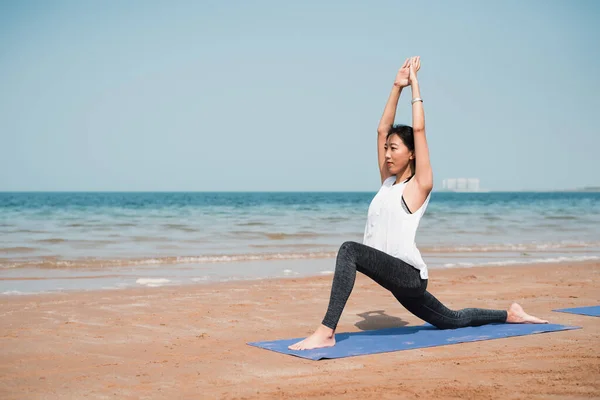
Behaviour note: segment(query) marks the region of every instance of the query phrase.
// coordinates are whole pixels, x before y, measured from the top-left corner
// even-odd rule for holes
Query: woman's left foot
[[[507,312],[508,316],[506,322],[509,323],[522,323],[543,324],[547,324],[548,322],[547,320],[543,320],[539,318],[530,315],[526,313],[520,305],[514,302],[509,308]]]

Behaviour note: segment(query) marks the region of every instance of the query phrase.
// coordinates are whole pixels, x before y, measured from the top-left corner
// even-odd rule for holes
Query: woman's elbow
[[[414,126],[413,127],[413,135],[418,134],[424,134],[425,132],[425,128],[424,126],[416,125]]]
[[[390,128],[386,126],[382,126],[384,127],[378,127],[377,131],[378,135],[378,136],[382,137],[387,137],[388,134],[390,130]]]

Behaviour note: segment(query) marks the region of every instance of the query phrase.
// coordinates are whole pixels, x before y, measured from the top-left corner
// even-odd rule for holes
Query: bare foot
[[[530,315],[526,313],[520,305],[514,302],[509,308],[507,312],[508,314],[506,322],[509,323],[522,323],[543,324],[547,324],[548,322],[547,320],[543,320],[539,318]]]
[[[290,346],[288,346],[288,349],[295,350],[306,350],[318,348],[331,347],[335,345],[335,339],[334,330],[323,325],[320,325],[314,333],[310,336],[305,339]]]

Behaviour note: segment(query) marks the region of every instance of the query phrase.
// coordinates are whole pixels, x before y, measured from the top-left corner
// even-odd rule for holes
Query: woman
[[[469,308],[456,311],[448,309],[426,290],[428,279],[427,268],[414,242],[419,222],[428,204],[433,184],[433,178],[425,132],[424,111],[416,73],[420,68],[420,57],[413,57],[406,60],[398,72],[378,128],[378,160],[382,186],[370,204],[363,243],[344,242],[338,252],[329,305],[322,323],[311,336],[289,347],[293,351],[335,346],[335,330],[355,281],[356,271],[363,273],[391,292],[402,305],[419,318],[441,329],[448,329],[492,323],[547,323],[547,321],[528,315],[517,303],[512,304],[507,311]],[[393,125],[398,101],[403,88],[409,86],[412,91],[412,110],[413,126]]]

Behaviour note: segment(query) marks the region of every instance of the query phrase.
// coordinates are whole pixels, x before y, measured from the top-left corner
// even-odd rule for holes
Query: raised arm
[[[417,72],[420,67],[420,57],[416,57],[411,60],[409,67],[409,81],[412,92],[412,113],[415,153],[415,180],[420,192],[427,196],[431,191],[433,187],[433,175],[430,160],[429,152],[425,132],[425,121],[423,104],[423,100],[413,101],[421,98],[419,83],[417,77]]]
[[[391,176],[391,175],[385,163],[385,145],[387,135],[394,122],[398,103],[402,89],[409,85],[409,69],[410,59],[409,57],[398,71],[395,81],[388,99],[381,119],[377,131],[377,141],[378,163],[381,179],[382,182]]]

